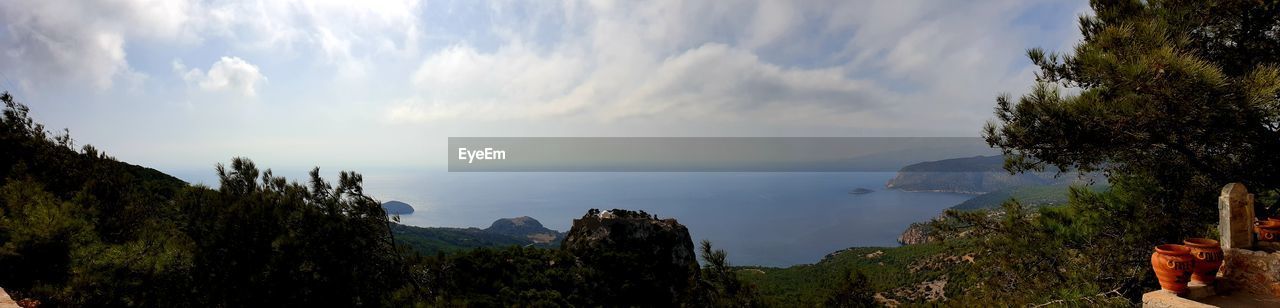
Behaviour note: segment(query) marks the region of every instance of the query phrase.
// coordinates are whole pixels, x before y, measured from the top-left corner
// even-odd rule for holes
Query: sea
[[[468,173],[438,171],[394,172],[364,172],[365,192],[383,201],[396,200],[411,204],[417,212],[399,217],[403,224],[428,227],[487,227],[496,219],[529,215],[553,230],[568,231],[572,222],[593,208],[604,210],[616,208],[645,211],[663,218],[674,218],[688,228],[695,243],[705,239],[727,252],[731,264],[780,267],[818,262],[825,255],[845,248],[863,246],[898,247],[897,238],[909,224],[937,217],[947,208],[969,199],[974,195],[931,192],[907,192],[883,188],[895,172],[725,172],[721,173],[643,172],[596,173],[588,172],[540,173],[536,172]],[[859,187],[874,190],[864,194],[850,194]]]

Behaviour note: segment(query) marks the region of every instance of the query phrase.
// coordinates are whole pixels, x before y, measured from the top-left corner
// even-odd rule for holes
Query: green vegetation
[[[544,248],[557,247],[559,242],[543,244],[535,244],[527,238],[518,237],[491,232],[476,228],[428,228],[393,224],[391,228],[397,242],[421,254],[432,255],[442,252],[452,252],[487,247],[527,246]]]
[[[1074,188],[1066,205],[1029,209],[1017,201],[1006,202],[996,214],[980,211],[951,211],[936,226],[942,234],[979,236],[982,249],[992,251],[979,274],[983,287],[969,294],[1001,303],[1054,303],[1092,305],[1135,302],[1142,293],[1156,288],[1148,259],[1153,245],[1180,242],[1184,237],[1207,236],[1218,217],[1214,201],[1218,190],[1226,183],[1241,182],[1269,196],[1280,186],[1280,167],[1280,58],[1280,32],[1280,2],[1275,1],[1099,0],[1091,2],[1095,15],[1080,18],[1083,41],[1070,53],[1048,53],[1036,48],[1027,54],[1040,69],[1034,89],[1014,102],[1007,94],[997,99],[996,120],[985,127],[984,136],[990,145],[1000,148],[1008,158],[1004,167],[1012,172],[1037,171],[1050,167],[1066,170],[1105,170],[1112,187],[1102,192]]]
[[[752,304],[757,300],[752,288],[740,282],[725,262],[725,253],[705,245],[708,267],[701,269],[693,259],[692,244],[684,227],[671,220],[659,221],[649,213],[614,210],[613,224],[644,226],[657,223],[679,233],[650,230],[642,236],[657,236],[650,247],[633,247],[624,242],[592,244],[594,236],[584,236],[578,246],[591,248],[589,252],[516,246],[457,251],[463,247],[525,245],[532,239],[472,229],[441,230],[400,226],[390,222],[380,203],[364,194],[360,174],[341,172],[336,183],[326,182],[314,168],[306,185],[290,181],[257,168],[249,159],[234,158],[229,166],[218,164],[219,188],[192,186],[153,170],[118,162],[88,145],[76,152],[68,134],[50,136],[8,92],[0,95],[6,106],[0,125],[0,242],[0,285],[15,298],[33,298],[52,306],[457,306],[583,306],[685,303],[700,306]],[[683,247],[689,259],[678,272],[656,266],[647,252]],[[531,219],[519,218],[496,224],[503,232],[548,231]],[[641,235],[614,233],[633,242]]]
[[[1215,217],[1207,202],[1224,183],[1243,182],[1249,187],[1272,189],[1280,186],[1280,160],[1275,159],[1280,152],[1280,70],[1279,37],[1274,30],[1280,23],[1280,3],[1273,1],[1256,2],[1171,0],[1167,1],[1093,1],[1096,16],[1082,17],[1079,24],[1084,38],[1071,53],[1049,53],[1035,48],[1027,52],[1039,69],[1036,87],[1015,102],[1007,95],[997,98],[996,121],[985,126],[985,139],[1010,157],[1006,165],[1010,171],[1040,170],[1050,165],[1065,170],[1104,170],[1113,175],[1139,176],[1151,179],[1155,186],[1147,203],[1164,207],[1168,217]],[[1183,219],[1170,224],[1169,239],[1199,231],[1209,219]],[[1079,92],[1064,93],[1059,86],[1074,87]]]
[[[858,285],[856,276],[864,276],[867,289],[885,293],[886,298],[897,300],[904,303],[923,302],[923,298],[910,298],[922,283],[943,280],[947,281],[945,291],[948,297],[961,293],[974,282],[971,274],[975,268],[964,256],[975,257],[978,250],[971,241],[957,240],[944,243],[931,243],[898,247],[860,247],[843,250],[814,264],[798,265],[786,268],[752,267],[738,267],[738,274],[746,281],[757,286],[761,295],[768,305],[782,307],[811,307],[820,305],[835,297],[849,294],[853,290],[865,288]],[[901,291],[904,296],[896,295],[894,291]]]
[[[942,296],[964,306],[996,306],[1049,303],[1080,306],[1132,305],[1143,292],[1157,288],[1147,259],[1152,245],[1212,234],[1217,189],[1227,182],[1243,182],[1259,194],[1259,215],[1274,213],[1280,192],[1280,40],[1280,1],[1094,0],[1095,15],[1080,18],[1083,41],[1070,53],[1027,52],[1039,69],[1036,87],[1015,102],[1008,94],[996,100],[996,119],[983,130],[987,143],[1004,151],[1004,169],[1015,173],[1054,170],[1105,171],[1111,186],[1105,190],[1072,188],[1065,203],[1031,208],[1027,203],[1044,203],[1057,188],[1011,189],[960,207],[983,208],[1006,198],[998,210],[952,210],[929,226],[944,241],[896,248],[852,248],[813,264],[787,268],[731,267],[724,252],[702,243],[703,266],[697,266],[685,226],[646,213],[615,210],[606,222],[595,209],[583,217],[559,249],[519,247],[460,249],[479,246],[503,246],[507,238],[391,225],[380,204],[363,193],[361,175],[344,171],[332,184],[313,171],[307,183],[288,182],[240,157],[217,167],[220,187],[191,186],[154,170],[118,162],[88,145],[76,150],[68,134],[50,135],[6,92],[0,98],[6,104],[0,130],[0,284],[18,298],[33,297],[55,306],[629,306],[757,306],[866,306],[877,293],[886,299],[914,305]]]
[[[492,247],[497,248],[513,246],[519,246],[543,248],[550,248],[559,247],[560,243],[564,238],[564,234],[544,227],[535,219],[526,216],[524,217],[498,219],[487,229],[470,228],[420,227],[395,224],[391,224],[391,230],[397,242],[413,251],[426,255],[433,255],[443,252],[454,252],[478,248]]]
[[[258,170],[248,159],[233,159],[230,168],[219,164],[220,189],[192,186],[155,171],[121,163],[87,145],[76,151],[68,134],[51,136],[27,114],[29,110],[6,93],[0,96],[6,106],[0,132],[0,228],[0,283],[16,297],[33,297],[51,305],[158,306],[245,306],[299,304],[377,305],[390,299],[388,291],[405,286],[406,274],[389,238],[386,216],[376,202],[362,193],[360,174],[342,172],[336,186],[324,181],[314,169],[309,187]]]
[[[1038,202],[1050,189],[1004,192],[962,207],[987,207],[997,199],[1003,202],[998,210],[952,210],[929,226],[945,241],[887,249],[881,258],[900,257],[917,261],[924,256],[909,253],[948,245],[959,251],[976,251],[974,264],[947,274],[960,285],[946,284],[948,299],[969,306],[1005,306],[1052,303],[1070,306],[1132,306],[1143,292],[1157,289],[1148,261],[1153,245],[1177,242],[1187,237],[1210,236],[1217,217],[1214,199],[1225,183],[1242,182],[1259,194],[1259,215],[1275,213],[1280,179],[1280,79],[1280,8],[1278,1],[1091,0],[1094,15],[1080,17],[1083,39],[1071,53],[1049,53],[1035,48],[1027,54],[1040,69],[1035,88],[1015,101],[1008,94],[997,99],[996,120],[985,127],[984,138],[1006,156],[1005,169],[1014,173],[1053,170],[1104,171],[1111,186],[1105,189],[1071,188],[1066,204],[1031,207],[1022,201]],[[779,269],[744,270],[743,276],[759,285],[769,301],[807,306],[819,302],[821,286],[832,286],[841,271],[865,272],[874,290],[900,287],[894,280],[919,281],[915,273],[900,271],[904,262],[886,259],[884,267],[867,256],[874,247],[848,251],[818,264]],[[848,265],[834,269],[833,261]]]

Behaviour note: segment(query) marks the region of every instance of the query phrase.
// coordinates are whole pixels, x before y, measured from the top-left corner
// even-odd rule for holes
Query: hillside
[[[490,233],[506,235],[513,237],[526,239],[536,243],[544,244],[554,242],[564,238],[563,234],[557,231],[546,228],[538,221],[528,216],[520,216],[522,217],[498,219],[492,225],[484,230]]]
[[[875,290],[877,302],[882,305],[892,303],[907,304],[914,303],[921,304],[943,299],[953,299],[975,283],[969,274],[974,268],[978,255],[974,246],[965,241],[953,241],[945,243],[932,243],[892,248],[884,247],[855,247],[832,253],[817,263],[780,268],[746,266],[738,267],[738,276],[747,282],[755,285],[768,305],[782,307],[809,307],[820,306],[825,298],[839,285],[843,275],[859,272],[866,275],[871,288]]]
[[[1004,156],[977,156],[965,158],[957,158],[919,163],[906,166],[900,169],[895,177],[886,183],[886,188],[913,191],[949,192],[971,194],[982,194],[1019,186],[1063,185],[1088,180],[1101,180],[1101,175],[1091,174],[1081,177],[1074,174],[1058,174],[1055,169],[1042,172],[1031,172],[1016,174],[1010,174],[1003,169]]]
[[[391,230],[398,242],[421,254],[432,255],[442,252],[454,252],[477,248],[492,247],[526,246],[533,247],[552,248],[557,246],[564,237],[560,232],[544,228],[538,221],[527,216],[523,217],[498,219],[488,229],[470,228],[420,227],[397,224],[392,224]],[[506,227],[514,224],[513,222],[523,223],[524,228]]]

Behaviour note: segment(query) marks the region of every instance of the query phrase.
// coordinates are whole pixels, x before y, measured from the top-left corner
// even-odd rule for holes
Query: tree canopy
[[[996,120],[985,126],[984,135],[988,143],[1003,150],[1010,159],[1005,166],[1012,171],[1038,170],[1046,166],[1083,170],[1101,169],[1113,173],[1151,177],[1160,189],[1151,201],[1169,204],[1170,214],[1197,217],[1206,216],[1210,194],[1226,183],[1243,181],[1247,186],[1271,189],[1280,185],[1280,126],[1280,36],[1280,5],[1276,1],[1092,0],[1094,15],[1081,17],[1079,22],[1083,40],[1069,53],[1047,52],[1037,48],[1026,52],[1038,69],[1035,88],[1015,101],[1006,94],[996,99]],[[1198,226],[1182,225],[1184,230]]]
[[[1075,188],[1066,206],[1031,209],[1011,200],[997,213],[950,211],[946,221],[934,222],[939,229],[982,237],[991,257],[981,258],[986,288],[974,295],[1014,302],[1050,301],[1083,304],[1109,303],[1117,295],[1132,299],[1156,287],[1148,262],[1151,246],[1162,243],[1179,243],[1186,237],[1211,236],[1218,217],[1215,197],[1220,186],[1240,181],[1274,202],[1275,189],[1280,187],[1280,70],[1280,1],[1096,0],[1090,2],[1095,13],[1078,19],[1083,39],[1069,52],[1049,52],[1036,48],[1026,53],[1038,69],[1035,87],[1015,100],[1008,94],[996,98],[995,119],[983,128],[986,141],[1006,154],[1006,170],[1017,172],[1055,167],[1061,170],[1104,170],[1113,186],[1102,193]]]

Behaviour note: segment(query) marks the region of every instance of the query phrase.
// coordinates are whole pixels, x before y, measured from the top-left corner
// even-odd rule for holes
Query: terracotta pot
[[[1193,258],[1193,273],[1190,280],[1206,284],[1211,284],[1214,280],[1219,269],[1223,262],[1223,252],[1218,241],[1205,238],[1191,238],[1184,240],[1184,244],[1190,249],[1190,253]]]
[[[1280,221],[1266,220],[1264,221],[1259,221],[1255,222],[1255,231],[1258,236],[1258,240],[1263,241],[1272,241],[1270,242],[1280,241]]]
[[[1152,255],[1151,260],[1154,272],[1157,277],[1162,289],[1179,294],[1185,294],[1188,290],[1187,286],[1193,271],[1193,258],[1191,255],[1191,249],[1185,246],[1176,244],[1163,244],[1155,247],[1155,251]]]

